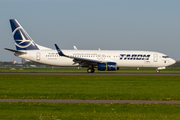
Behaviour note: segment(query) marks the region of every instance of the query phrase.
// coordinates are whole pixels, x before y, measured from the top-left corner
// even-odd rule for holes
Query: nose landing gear
[[[156,73],[160,73],[160,71],[158,70],[156,70]]]

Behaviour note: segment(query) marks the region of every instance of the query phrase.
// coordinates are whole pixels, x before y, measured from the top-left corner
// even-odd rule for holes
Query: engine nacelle
[[[97,68],[99,71],[103,71],[107,70],[108,71],[112,71],[119,70],[119,68],[118,68],[116,63],[114,62],[109,62],[105,63],[99,63],[97,67]]]

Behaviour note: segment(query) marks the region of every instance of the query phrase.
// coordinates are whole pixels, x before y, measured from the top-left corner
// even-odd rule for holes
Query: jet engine
[[[116,66],[118,65],[114,62],[107,62],[105,63],[99,63],[97,67],[98,70],[101,71],[112,71],[119,70],[119,67]]]

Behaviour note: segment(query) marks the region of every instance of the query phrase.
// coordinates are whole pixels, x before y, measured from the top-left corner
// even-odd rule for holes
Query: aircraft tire
[[[92,69],[88,68],[87,71],[88,73],[92,73]]]
[[[93,68],[91,73],[94,73],[95,69],[94,70]]]
[[[95,69],[89,68],[87,70],[88,73],[94,73]]]

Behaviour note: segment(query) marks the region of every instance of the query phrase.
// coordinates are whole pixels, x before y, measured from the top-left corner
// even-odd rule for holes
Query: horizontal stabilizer
[[[16,53],[25,54],[27,54],[27,52],[23,51],[14,50],[6,48],[3,49]]]

